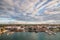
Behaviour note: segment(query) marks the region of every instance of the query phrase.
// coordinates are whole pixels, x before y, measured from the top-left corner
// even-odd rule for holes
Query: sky
[[[57,21],[55,20],[60,20],[60,1],[58,0],[0,0],[0,21],[1,19],[6,20],[11,20],[20,21],[33,22],[39,22],[46,21],[53,20]]]

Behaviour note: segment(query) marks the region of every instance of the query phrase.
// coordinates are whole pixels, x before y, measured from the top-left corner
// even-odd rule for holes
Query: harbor
[[[50,35],[53,34],[57,34],[55,33],[60,32],[60,25],[58,24],[16,24],[10,25],[12,24],[8,25],[0,25],[1,26],[0,29],[0,34],[6,33],[6,32],[10,33],[19,32],[36,32],[34,33],[44,32]]]
[[[9,24],[3,24],[5,25],[0,25],[0,40],[60,40],[60,24],[11,24],[7,25]]]

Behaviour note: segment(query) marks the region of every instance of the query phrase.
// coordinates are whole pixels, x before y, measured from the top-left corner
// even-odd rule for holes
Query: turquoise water
[[[39,33],[35,33],[25,32],[17,32],[15,33],[10,35],[4,34],[0,35],[0,40],[60,40],[60,32],[55,35],[49,35],[43,32]]]

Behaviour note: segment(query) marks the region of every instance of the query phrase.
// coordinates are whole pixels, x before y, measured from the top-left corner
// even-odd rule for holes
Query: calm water
[[[45,33],[41,32],[42,33],[35,33],[23,32],[17,32],[15,33],[10,35],[4,34],[0,35],[0,40],[60,40],[60,33],[58,33],[55,35],[49,35]]]

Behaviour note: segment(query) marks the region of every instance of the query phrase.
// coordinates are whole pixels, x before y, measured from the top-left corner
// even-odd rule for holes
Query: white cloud
[[[21,0],[19,0],[19,2],[17,1],[16,0],[15,5],[21,10],[19,11],[23,11],[21,12],[26,11],[23,13],[31,13],[33,10],[33,8],[38,1],[39,0],[26,0],[21,2]],[[20,4],[18,3],[20,2]]]
[[[14,6],[14,4],[12,0],[4,0],[6,3],[12,6]]]
[[[35,9],[32,13],[35,14],[40,10],[44,8],[44,7],[53,6],[59,3],[56,2],[59,0],[54,0],[50,2],[42,6],[40,5],[42,4],[38,5],[39,7]],[[46,2],[47,0],[44,1]],[[42,3],[44,4],[44,2]]]
[[[47,10],[44,10],[44,11],[42,10],[45,14],[49,14],[50,15],[50,14],[57,14],[57,13],[60,13],[60,11],[59,12],[55,12],[53,11],[53,12],[51,12],[48,10],[49,7],[50,9],[54,7],[57,6],[58,3],[56,2],[60,0],[53,0],[50,2],[47,3],[47,4],[44,4],[45,3],[49,0],[43,0],[41,3],[38,4],[37,3],[40,2],[40,0],[16,0],[14,3],[13,0],[4,0],[5,2],[2,3],[5,3],[6,5],[3,6],[3,7],[5,10],[2,10],[2,12],[0,12],[1,13],[0,18],[2,16],[2,17],[11,17],[11,18],[15,18],[16,17],[17,21],[18,19],[26,21],[27,20],[27,21],[31,21],[32,19],[33,21],[38,21],[39,20],[39,21],[42,21],[45,17],[46,16],[47,19],[44,20],[48,20],[50,17],[48,17],[48,15],[46,16],[46,15],[43,15],[43,16],[36,16],[35,14],[38,14],[39,15],[40,13],[38,14],[38,11],[40,11],[42,9],[46,8]],[[37,6],[35,7],[35,4],[37,4]],[[51,18],[53,18],[52,16]],[[10,9],[8,10],[8,9]],[[30,14],[30,13],[32,13]],[[42,13],[42,14],[44,14]],[[20,15],[20,14],[22,14]],[[44,4],[44,5],[43,5]],[[1,7],[1,6],[0,6]],[[28,13],[29,13],[29,14]],[[47,17],[48,17],[48,18]],[[55,18],[54,18],[55,19]],[[31,22],[32,23],[32,22]],[[34,23],[34,22],[33,23]]]

